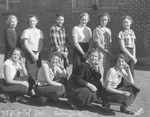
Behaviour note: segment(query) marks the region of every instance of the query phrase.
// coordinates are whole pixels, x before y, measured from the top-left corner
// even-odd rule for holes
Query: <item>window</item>
[[[94,10],[109,9],[117,9],[119,5],[119,0],[72,0],[72,10],[75,11],[80,11],[89,10],[87,11]]]
[[[0,0],[0,10],[3,11],[14,11],[18,10],[19,6],[18,2],[19,3],[22,1],[20,0]]]

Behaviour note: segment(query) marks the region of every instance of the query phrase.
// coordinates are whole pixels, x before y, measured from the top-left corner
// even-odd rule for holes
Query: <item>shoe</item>
[[[127,114],[134,115],[134,112],[127,110],[127,107],[121,106],[120,109],[121,112]]]
[[[27,103],[28,101],[22,96],[18,97],[16,97],[16,102]]]
[[[111,111],[110,106],[110,105],[103,102],[102,104],[102,108],[103,106],[106,112],[110,112]]]
[[[41,106],[46,106],[47,104],[46,105],[47,99],[47,98],[42,96],[38,99]]]
[[[73,110],[76,110],[78,108],[76,106],[72,104],[70,100],[68,98],[67,103],[69,104]]]

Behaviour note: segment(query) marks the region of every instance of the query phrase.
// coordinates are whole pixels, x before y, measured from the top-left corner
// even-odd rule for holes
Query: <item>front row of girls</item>
[[[101,76],[98,62],[101,58],[100,54],[98,50],[92,47],[88,52],[86,61],[81,63],[77,68],[74,74],[70,77],[68,81],[67,80],[68,74],[66,70],[63,65],[61,53],[55,52],[49,57],[49,61],[44,63],[40,68],[35,83],[34,91],[39,100],[40,105],[46,105],[47,100],[51,99],[52,100],[57,101],[58,97],[62,97],[66,96],[68,99],[68,104],[74,109],[75,109],[81,106],[90,106],[94,102],[98,102],[101,97],[103,102],[102,105],[107,112],[111,111],[110,106],[113,102],[121,104],[120,111],[129,114],[135,114],[126,108],[131,105],[135,99],[140,90],[134,86],[134,80],[130,70],[129,65],[125,62],[129,59],[123,54],[119,54],[116,60],[115,66],[114,66],[108,70],[106,77],[103,88],[102,84],[100,80]],[[18,101],[24,102],[26,101],[23,97],[28,91],[30,83],[30,76],[28,75],[21,55],[22,51],[18,48],[14,48],[9,54],[9,58],[4,62],[4,66],[3,70],[4,74],[4,79],[1,79],[0,84],[0,88],[1,92],[9,96],[9,101],[13,102]],[[123,77],[128,83],[128,86],[121,86],[119,85]],[[20,77],[16,75],[17,71],[21,72],[20,73]]]

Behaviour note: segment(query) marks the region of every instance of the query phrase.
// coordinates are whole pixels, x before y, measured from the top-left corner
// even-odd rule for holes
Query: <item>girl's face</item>
[[[60,60],[61,59],[57,56],[53,56],[51,59],[51,64],[54,66],[58,65]]]
[[[83,26],[86,26],[89,20],[89,19],[87,15],[83,16],[82,16],[80,20],[80,24]]]
[[[126,63],[124,59],[120,58],[117,60],[117,65],[119,68],[123,68],[124,67]]]
[[[21,57],[20,52],[21,51],[15,50],[14,50],[11,56],[11,58],[13,62],[17,62],[20,58]]]
[[[108,21],[108,16],[104,16],[103,17],[102,16],[100,20],[100,24],[103,28],[104,27],[107,25]]]
[[[16,18],[12,18],[9,24],[10,29],[11,28],[15,28],[16,27],[18,22]]]
[[[60,28],[64,23],[64,17],[60,16],[56,19],[57,26],[58,25]]]
[[[92,52],[89,57],[90,60],[92,64],[96,63],[98,60],[98,52],[96,51],[94,52]]]
[[[36,18],[35,17],[31,17],[30,19],[29,17],[29,26],[32,28],[36,27],[36,25],[38,22]]]
[[[129,30],[132,22],[128,19],[124,19],[123,21],[123,25],[124,29],[128,30],[128,28]]]

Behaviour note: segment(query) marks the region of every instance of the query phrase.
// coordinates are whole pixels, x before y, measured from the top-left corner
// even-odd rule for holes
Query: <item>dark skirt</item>
[[[50,99],[56,99],[60,96],[65,95],[66,92],[65,87],[61,86],[59,86],[45,85],[41,86],[35,85],[35,88],[34,89],[37,97],[42,97],[40,96],[46,97]],[[63,78],[60,78],[54,81],[61,83],[65,86],[67,79],[62,77]]]
[[[33,82],[29,84],[31,84],[34,85],[37,78],[37,74],[39,69],[40,68],[42,63],[41,62],[41,58],[39,54],[39,60],[35,61],[33,59],[30,53],[26,51],[25,50],[26,64],[27,71],[30,76],[30,82]],[[35,53],[38,53],[34,51],[32,51]]]
[[[79,64],[85,61],[87,59],[84,59],[81,53],[74,47],[73,61],[73,68],[72,72],[74,72]],[[88,43],[79,43],[79,44],[85,53],[88,51],[89,45]]]
[[[25,95],[28,91],[28,88],[26,86],[19,84],[10,84],[6,83],[5,79],[0,79],[0,92],[3,92],[1,93],[6,94],[10,96],[21,96]],[[24,76],[26,77],[18,77],[13,80],[22,81],[27,81],[28,77]]]
[[[129,85],[131,86],[123,86],[116,89],[123,91],[127,91],[131,93],[132,94],[128,97],[125,96],[120,94],[112,93],[109,92],[104,88],[102,92],[102,101],[105,103],[103,104],[108,104],[113,102],[114,103],[118,103],[123,105],[124,106],[130,106],[134,101],[137,95],[140,91],[141,90],[133,85]]]
[[[99,96],[100,97],[102,89],[102,84],[101,82],[96,80],[94,81],[88,81],[97,87],[97,91],[96,92],[92,92],[88,87],[82,86],[79,85],[74,83],[72,78],[71,77],[67,83],[67,97],[70,101],[73,104],[77,106],[82,106],[90,104],[93,102],[98,101]]]

